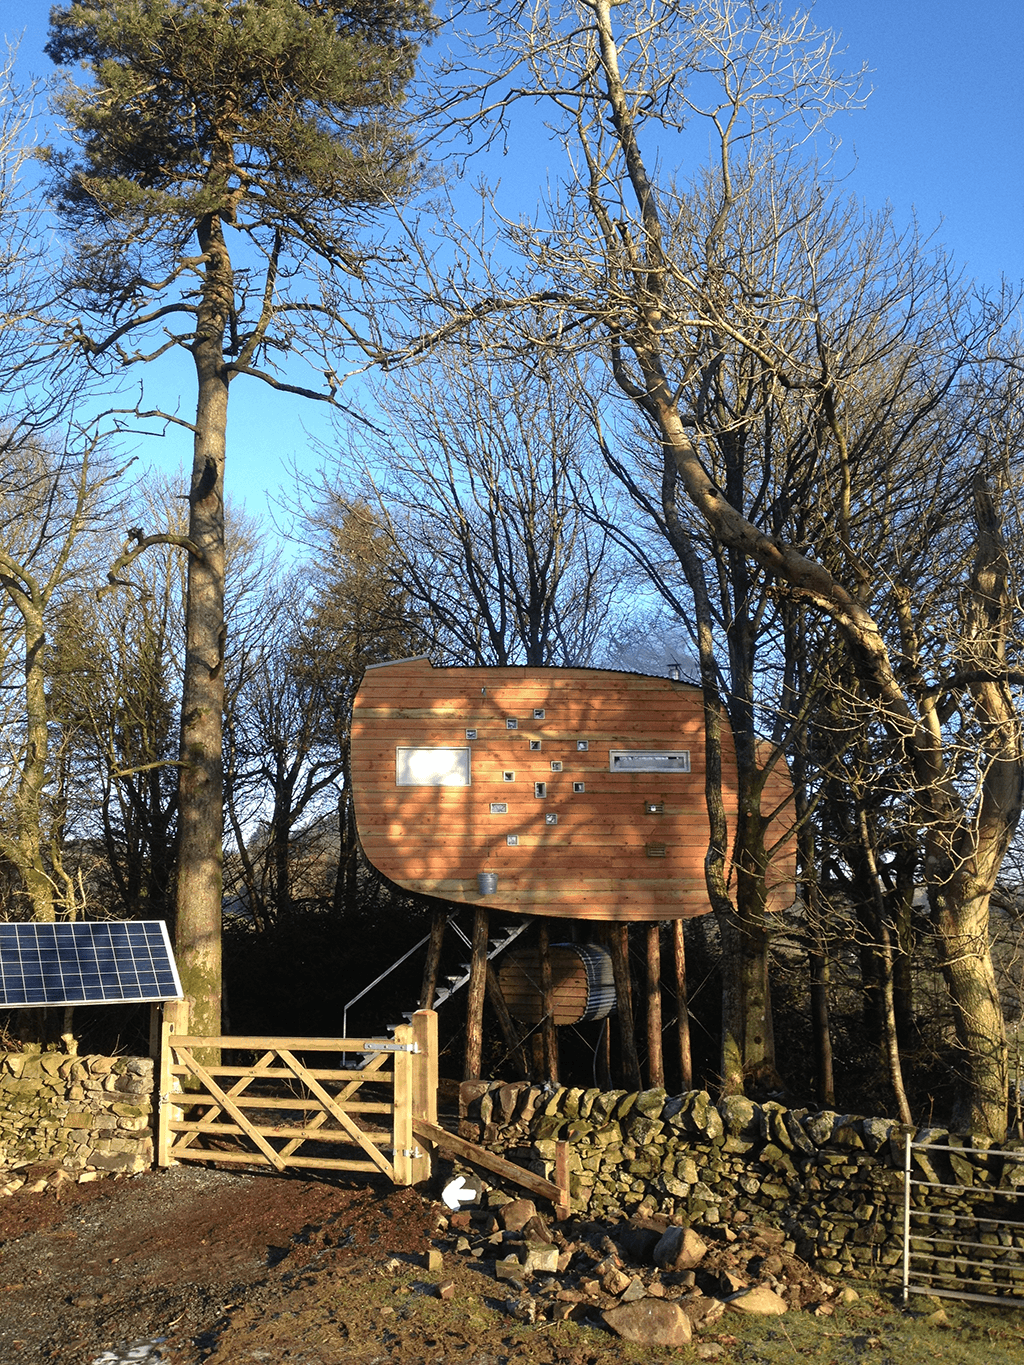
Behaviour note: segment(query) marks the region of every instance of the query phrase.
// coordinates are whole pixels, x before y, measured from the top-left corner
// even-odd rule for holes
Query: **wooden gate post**
[[[414,1141],[412,1124],[414,1104],[414,1055],[410,1050],[415,1043],[412,1025],[400,1025],[393,1029],[394,1041],[398,1048],[393,1055],[393,1082],[392,1161],[395,1185],[406,1186],[413,1184],[413,1157]]]
[[[438,1036],[437,1013],[432,1010],[418,1010],[412,1017],[412,1035],[418,1051],[412,1054],[413,1078],[411,1097],[411,1123],[424,1122],[437,1126],[438,1057]],[[412,1184],[418,1184],[430,1178],[432,1166],[431,1154],[429,1144],[421,1143],[426,1148],[421,1155],[412,1159]]]
[[[171,1103],[170,1103],[172,1075],[171,1070],[172,1061],[170,1039],[175,1027],[165,1019],[161,1024],[157,1090],[157,1127],[156,1164],[161,1168],[169,1165],[168,1151],[170,1140],[169,1128]]]
[[[170,1045],[171,1035],[187,1035],[189,1022],[189,1005],[187,999],[163,1001],[158,1064],[156,1164],[163,1168],[172,1163],[169,1154],[171,1142],[169,1124],[172,1120],[181,1118],[183,1111],[180,1105],[172,1105],[172,1096],[175,1092],[175,1078],[172,1073],[173,1058]],[[177,1094],[182,1090],[179,1084]]]

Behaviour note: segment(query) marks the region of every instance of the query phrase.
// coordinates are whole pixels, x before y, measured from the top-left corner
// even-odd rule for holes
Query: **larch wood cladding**
[[[358,833],[367,858],[389,879],[407,889],[457,902],[520,913],[605,921],[645,921],[692,917],[710,911],[703,870],[709,830],[704,791],[704,731],[701,689],[678,681],[607,670],[511,667],[435,668],[424,658],[368,668],[354,703],[351,745],[352,780]],[[767,779],[763,808],[777,811],[765,843],[774,850],[769,880],[768,908],[781,910],[795,899],[795,847],[791,779],[780,761]],[[400,785],[416,767],[401,750],[468,750],[469,785]],[[611,771],[612,754],[623,752],[688,754],[690,771]],[[727,725],[723,730],[723,793],[731,824],[736,812],[735,757]],[[461,765],[445,756],[439,766],[458,782]],[[478,876],[496,875],[497,890],[481,893]]]
[[[549,950],[552,974],[554,1024],[562,1026],[576,1023],[583,1018],[587,1008],[589,992],[586,970],[582,960],[570,947],[556,943]],[[522,1022],[531,1025],[540,1024],[543,1014],[540,981],[541,964],[539,951],[521,951],[502,964],[499,973],[499,982],[510,1013]]]

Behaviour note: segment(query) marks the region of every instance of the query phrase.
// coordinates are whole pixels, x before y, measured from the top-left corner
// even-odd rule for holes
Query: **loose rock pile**
[[[614,1224],[576,1219],[554,1224],[541,1216],[533,1202],[493,1190],[485,1196],[485,1207],[455,1212],[443,1221],[443,1244],[458,1255],[477,1261],[496,1281],[496,1296],[510,1318],[529,1323],[570,1319],[599,1322],[624,1339],[649,1345],[681,1345],[689,1341],[694,1328],[708,1329],[726,1313],[779,1314],[798,1308],[829,1316],[838,1301],[856,1298],[855,1291],[840,1289],[800,1259],[781,1231],[767,1226],[720,1226],[696,1231],[662,1215],[636,1217]]]

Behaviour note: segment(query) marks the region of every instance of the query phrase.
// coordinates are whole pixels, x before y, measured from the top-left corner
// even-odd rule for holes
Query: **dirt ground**
[[[922,1353],[895,1350],[900,1314],[891,1302],[864,1299],[822,1321],[803,1311],[763,1324],[725,1319],[681,1350],[639,1349],[613,1338],[596,1320],[515,1322],[504,1289],[480,1261],[456,1250],[455,1230],[438,1227],[446,1211],[429,1194],[378,1184],[312,1180],[181,1166],[168,1171],[14,1196],[0,1201],[0,1362],[4,1365],[89,1365],[124,1360],[139,1343],[161,1343],[133,1357],[144,1365],[161,1358],[171,1365],[248,1365],[258,1361],[279,1365],[589,1365],[708,1359],[750,1362],[801,1361],[811,1356],[843,1365],[869,1351],[871,1365],[893,1361],[990,1359],[994,1349],[1006,1360],[1023,1360],[1019,1319],[985,1327],[945,1323],[922,1338]],[[441,1269],[426,1269],[426,1254],[432,1247],[443,1254]],[[976,1335],[984,1354],[974,1357],[967,1342]]]
[[[387,1361],[405,1365],[451,1360],[497,1365],[516,1353],[517,1326],[487,1302],[497,1287],[463,1258],[445,1253],[443,1273],[428,1275],[423,1264],[444,1207],[415,1191],[374,1184],[319,1181],[185,1167],[8,1198],[0,1204],[0,1361],[52,1365],[87,1365],[108,1350],[126,1356],[129,1346],[162,1338],[161,1351],[172,1365],[298,1362],[320,1365]],[[601,1337],[586,1355],[544,1348],[521,1359],[579,1365],[622,1357]],[[438,1298],[438,1283],[454,1278],[459,1288],[450,1302]]]

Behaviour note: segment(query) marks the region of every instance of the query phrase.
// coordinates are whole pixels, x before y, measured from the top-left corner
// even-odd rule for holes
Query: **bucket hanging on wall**
[[[616,1011],[616,998],[611,960],[606,950],[596,945],[565,943],[551,945],[549,951],[552,976],[553,1012],[555,1025],[564,1025],[603,1019]],[[510,1013],[526,1025],[537,1025],[542,1019],[541,967],[539,950],[524,949],[505,961],[499,972],[499,983]]]

